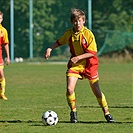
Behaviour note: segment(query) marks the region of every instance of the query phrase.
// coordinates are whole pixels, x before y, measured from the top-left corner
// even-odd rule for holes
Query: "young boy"
[[[50,56],[52,50],[62,45],[67,44],[69,45],[70,49],[71,56],[67,66],[68,68],[66,74],[67,89],[66,94],[68,105],[69,105],[71,110],[70,115],[70,120],[73,124],[74,123],[78,122],[77,116],[76,103],[76,99],[74,90],[77,82],[79,78],[80,79],[87,78],[90,84],[90,86],[93,92],[96,97],[98,102],[102,109],[106,120],[109,123],[113,123],[114,119],[113,118],[109,112],[107,103],[104,95],[100,90],[98,80],[99,82],[98,69],[98,59],[96,55],[97,53],[97,48],[94,35],[93,34],[90,30],[85,27],[84,28],[85,18],[85,14],[82,10],[78,9],[72,9],[70,18],[72,25],[73,23],[73,28],[71,29],[66,30],[66,31],[63,36],[62,36],[50,47],[46,50],[45,54],[45,58],[48,59]]]
[[[6,85],[4,74],[4,69],[3,71],[4,67],[4,63],[2,55],[2,47],[3,45],[7,56],[6,59],[6,64],[9,65],[10,63],[9,48],[8,44],[9,44],[8,38],[8,34],[6,29],[3,27],[1,23],[2,23],[3,19],[3,14],[0,10],[0,99],[7,100],[7,97],[5,95],[5,83]]]

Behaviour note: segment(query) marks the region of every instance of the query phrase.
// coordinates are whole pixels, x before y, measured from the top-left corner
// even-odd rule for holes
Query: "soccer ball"
[[[15,58],[15,62],[19,63],[17,62],[19,62],[19,58],[17,57]]]
[[[19,59],[19,62],[23,62],[23,58],[21,56]]]
[[[56,125],[58,122],[58,118],[57,114],[53,111],[51,110],[47,110],[49,111],[44,112],[42,116],[42,120],[43,124],[47,126]]]

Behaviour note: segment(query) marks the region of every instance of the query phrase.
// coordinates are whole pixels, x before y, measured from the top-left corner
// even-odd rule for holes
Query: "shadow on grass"
[[[36,121],[30,120],[26,121],[18,120],[1,120],[0,123],[4,123],[2,124],[7,125],[11,123],[12,124],[30,124],[30,126],[43,126],[45,125],[41,122],[43,121]]]
[[[133,106],[109,106],[109,108],[133,108]],[[102,108],[99,106],[78,106],[81,108]]]
[[[34,124],[34,126],[43,126],[43,125],[42,121],[34,121],[30,120],[26,121],[16,120],[1,120],[0,123],[27,123]],[[133,122],[117,122],[119,121],[112,123],[108,123],[105,121],[80,121],[76,124],[107,124],[105,123],[110,124],[133,124]],[[77,123],[72,123],[69,121],[60,121],[57,123],[68,123],[75,124]]]
[[[26,121],[18,120],[1,120],[0,123],[42,123],[42,121],[34,121],[30,120]]]
[[[82,124],[133,124],[133,122],[120,122],[108,123],[105,121],[80,121],[77,123]],[[69,121],[59,121],[59,123],[70,123]],[[72,124],[76,124],[74,123],[72,123]]]

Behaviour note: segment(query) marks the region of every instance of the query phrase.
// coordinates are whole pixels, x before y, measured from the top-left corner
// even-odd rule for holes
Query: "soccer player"
[[[5,87],[6,81],[5,83],[4,69],[3,71],[4,67],[4,63],[2,55],[2,45],[4,47],[6,54],[7,58],[6,56],[6,64],[9,65],[10,63],[9,48],[8,44],[9,44],[8,38],[8,34],[6,29],[3,27],[1,23],[2,23],[3,19],[3,14],[0,10],[0,99],[7,100],[7,97],[5,95]]]
[[[105,118],[108,123],[113,123],[114,119],[113,118],[109,112],[107,101],[106,102],[105,96],[101,91],[99,85],[98,66],[97,49],[95,38],[92,32],[84,26],[85,20],[85,14],[82,10],[78,9],[72,9],[71,11],[70,20],[73,25],[74,26],[70,29],[66,30],[63,36],[62,36],[45,51],[44,55],[47,60],[51,55],[51,51],[56,48],[65,44],[69,44],[71,56],[67,66],[68,68],[66,74],[66,90],[67,88],[66,94],[68,105],[69,105],[71,110],[70,115],[70,120],[73,124],[74,123],[78,122],[77,115],[76,102],[76,98],[74,90],[78,79],[82,79],[87,78],[89,82],[91,88],[98,102],[102,109]]]

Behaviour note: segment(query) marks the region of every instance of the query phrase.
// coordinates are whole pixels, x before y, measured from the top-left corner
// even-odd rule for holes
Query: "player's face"
[[[82,28],[85,22],[83,18],[81,17],[74,19],[72,23],[74,27],[75,32],[80,31]]]
[[[0,15],[0,25],[3,20],[3,17],[4,16]]]

